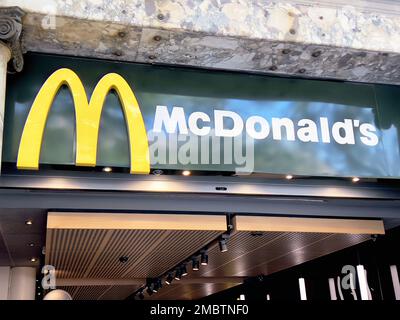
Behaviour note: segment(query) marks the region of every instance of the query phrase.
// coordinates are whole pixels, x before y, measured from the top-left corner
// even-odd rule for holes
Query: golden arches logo
[[[24,127],[18,152],[17,167],[21,169],[30,169],[37,170],[39,166],[39,159],[44,130],[49,112],[58,91],[64,85],[68,86],[72,94],[74,104],[76,121],[76,158],[75,165],[80,166],[96,166],[98,136],[101,116],[105,99],[110,90],[116,90],[121,103],[128,132],[130,147],[130,173],[148,174],[150,170],[149,150],[146,130],[138,102],[129,84],[119,75],[115,73],[109,73],[102,77],[96,86],[89,101],[82,83],[76,73],[69,69],[64,68],[56,71],[46,80],[36,97],[31,108]]]

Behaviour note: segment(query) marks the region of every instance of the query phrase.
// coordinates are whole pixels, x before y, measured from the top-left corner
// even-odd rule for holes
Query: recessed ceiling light
[[[293,175],[286,175],[285,179],[286,178],[288,180],[289,180],[293,179]]]
[[[37,260],[37,259],[33,257],[29,260],[32,262],[36,262]]]
[[[191,171],[185,170],[182,172],[182,175],[187,176],[191,175]]]
[[[193,259],[192,262],[192,270],[194,271],[198,271],[200,266],[199,260],[195,259]]]
[[[153,172],[153,175],[159,176],[163,174],[163,170],[159,169],[155,169]]]
[[[187,276],[188,274],[187,269],[185,265],[182,265],[181,270],[181,276]]]
[[[182,277],[180,269],[177,269],[175,273],[175,275],[174,279],[179,281],[180,279],[181,281],[181,275]]]
[[[33,221],[31,220],[26,220],[25,223],[27,225],[32,225],[33,223]]]
[[[107,173],[112,171],[112,168],[110,167],[104,167],[103,170],[104,172],[108,172]]]
[[[299,278],[298,281],[299,281],[300,297],[301,300],[307,300],[306,288],[305,283],[305,279],[303,278]]]
[[[139,299],[142,300],[144,299],[144,296],[143,291],[140,291],[138,295]]]
[[[208,257],[207,253],[203,252],[201,255],[201,265],[205,265],[204,266],[208,265]]]
[[[360,181],[360,178],[356,177],[353,177],[352,179],[352,183],[353,181],[354,183]]]
[[[170,285],[172,282],[174,278],[172,273],[169,273],[165,281],[166,284]]]
[[[119,257],[119,262],[124,263],[126,263],[129,259],[129,257],[127,256],[123,256]]]
[[[220,252],[227,252],[228,250],[227,246],[226,239],[221,239],[220,238],[219,243]]]
[[[30,247],[34,247],[36,245],[33,243],[29,243],[28,246]]]

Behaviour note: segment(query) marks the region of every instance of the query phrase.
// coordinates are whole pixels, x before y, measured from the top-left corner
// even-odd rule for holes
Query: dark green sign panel
[[[153,66],[34,54],[28,54],[25,71],[8,77],[3,148],[3,162],[16,163],[21,136],[29,111],[38,92],[46,80],[52,73],[61,68],[71,69],[80,77],[89,99],[99,80],[108,73],[117,73],[125,79],[137,97],[149,140],[151,167],[161,169],[254,172],[318,176],[390,178],[400,178],[400,161],[398,129],[400,124],[400,88],[395,86],[373,85],[326,81],[292,79],[255,75]],[[74,106],[70,90],[64,86],[60,90],[52,106],[46,125],[40,156],[40,164],[74,165],[76,140]],[[129,167],[129,142],[123,114],[118,96],[111,92],[106,99],[101,117],[97,157],[97,166]]]

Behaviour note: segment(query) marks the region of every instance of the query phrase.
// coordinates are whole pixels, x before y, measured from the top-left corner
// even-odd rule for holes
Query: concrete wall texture
[[[17,5],[27,12],[24,21],[23,43],[26,51],[35,51],[150,63],[162,63],[222,69],[349,80],[355,81],[400,84],[400,4],[392,0],[346,1],[340,0],[304,1],[226,0],[129,0],[0,0],[0,7]]]

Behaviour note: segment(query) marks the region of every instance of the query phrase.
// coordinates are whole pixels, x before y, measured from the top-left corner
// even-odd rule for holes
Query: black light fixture
[[[221,238],[219,241],[219,246],[220,252],[226,252],[228,251],[227,242],[226,244],[227,239],[225,238]]]
[[[181,275],[183,276],[187,276],[188,274],[187,269],[185,264],[181,266]]]
[[[144,298],[143,290],[141,290],[138,294],[139,299],[141,300],[145,299]]]
[[[159,169],[156,169],[152,171],[153,175],[159,176],[163,174],[163,170]]]
[[[161,289],[162,287],[162,283],[161,278],[158,278],[156,282],[157,284],[158,289]]]
[[[169,273],[165,281],[166,284],[169,285],[171,284],[174,278],[172,274],[173,273]]]
[[[202,252],[201,255],[201,265],[205,265],[204,266],[208,265],[208,256],[206,252]]]
[[[153,293],[157,293],[159,288],[158,289],[158,284],[155,280],[154,284],[153,282],[150,287],[153,292]]]
[[[127,256],[123,256],[119,257],[119,262],[122,263],[126,263],[129,259],[129,257]]]
[[[152,289],[149,287],[147,287],[146,292],[147,292],[150,297],[153,293]]]
[[[173,279],[177,280],[181,280],[181,270],[179,269],[177,269],[175,274],[175,278]]]
[[[200,264],[198,260],[199,259],[194,258],[192,261],[192,270],[194,271],[198,271],[200,266]]]
[[[228,251],[227,242],[229,238],[229,234],[223,234],[219,239],[219,248],[221,253],[226,252]]]

